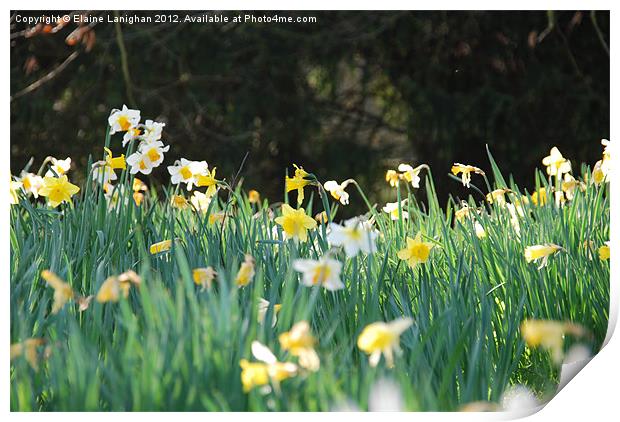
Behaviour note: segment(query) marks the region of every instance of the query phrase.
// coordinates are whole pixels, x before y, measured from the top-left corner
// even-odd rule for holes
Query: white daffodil
[[[388,203],[381,209],[385,212],[389,214],[392,220],[399,220],[399,212],[398,201],[393,203]],[[402,219],[409,219],[409,214],[405,206],[407,201],[406,199],[401,201]]]
[[[341,289],[345,287],[340,278],[340,274],[342,267],[342,262],[324,256],[320,260],[302,259],[298,259],[293,262],[293,268],[297,271],[303,274],[302,279],[302,284],[306,286],[321,286],[331,291]]]
[[[329,243],[335,246],[342,246],[345,252],[348,257],[354,257],[361,251],[368,254],[376,252],[377,248],[375,243],[378,233],[368,222],[357,217],[345,221],[344,226],[334,223],[329,224],[329,232],[327,236]]]
[[[414,169],[411,165],[407,164],[400,164],[398,167],[398,171],[400,171],[406,181],[410,183],[415,188],[419,188],[420,179],[419,174],[422,166],[420,166]]]
[[[143,126],[143,133],[142,138],[143,136],[144,141],[150,143],[161,139],[162,134],[165,123],[156,122],[152,120],[147,120]]]
[[[93,166],[93,179],[102,185],[105,185],[113,181],[117,180],[117,176],[113,168],[109,166],[99,164],[94,162]]]
[[[191,161],[181,157],[181,160],[177,160],[173,166],[167,166],[168,170],[171,176],[171,181],[173,184],[186,183],[188,192],[192,190],[193,185],[197,183],[197,176],[205,174],[208,170],[208,164],[204,161]]]
[[[126,161],[132,169],[130,171],[132,175],[140,172],[144,174],[151,174],[152,169],[160,165],[163,161],[164,157],[164,153],[168,151],[170,147],[168,146],[164,146],[163,142],[158,141],[146,144],[141,144],[137,151],[129,156]]]
[[[270,302],[263,298],[259,298],[258,309],[257,319],[259,324],[263,324],[270,305]],[[277,320],[277,315],[281,308],[282,304],[274,304],[272,314],[272,322],[271,327],[275,327]]]
[[[354,180],[349,179],[339,184],[334,180],[327,181],[324,185],[325,190],[329,192],[333,198],[339,201],[343,205],[349,205],[349,194],[344,189]]]
[[[32,173],[22,172],[21,177],[17,180],[22,183],[22,187],[25,192],[32,195],[37,199],[39,195],[38,193],[39,189],[43,186],[43,179],[42,177]]]
[[[199,191],[195,191],[190,199],[190,201],[196,210],[204,214],[207,212],[211,201],[211,197],[208,197],[206,194]]]
[[[125,132],[137,126],[140,120],[140,111],[138,110],[129,109],[124,104],[122,110],[114,109],[112,110],[110,115],[108,121],[110,128],[110,136],[118,132]]]
[[[47,177],[59,177],[65,174],[70,170],[71,162],[70,156],[63,160],[61,160],[51,157],[50,160],[50,169],[48,169],[44,176]]]

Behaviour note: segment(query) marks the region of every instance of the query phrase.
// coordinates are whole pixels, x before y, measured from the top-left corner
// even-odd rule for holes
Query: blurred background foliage
[[[100,157],[109,111],[125,104],[142,110],[142,117],[167,122],[164,138],[171,146],[165,165],[181,157],[205,161],[218,168],[218,176],[231,179],[247,151],[250,155],[242,172],[246,189],[255,188],[273,201],[282,199],[284,171],[294,162],[317,174],[320,180],[356,178],[375,201],[396,200],[384,180],[385,171],[402,162],[431,165],[441,202],[450,194],[466,195],[459,183],[447,177],[453,161],[472,164],[490,171],[485,149],[487,143],[503,171],[512,173],[517,183],[531,189],[533,170],[554,144],[575,164],[585,161],[592,164],[601,157],[600,139],[609,136],[609,13],[605,11],[521,12],[277,12],[289,16],[316,16],[317,23],[255,24],[218,23],[74,24],[28,27],[11,19],[11,172],[17,175],[32,156],[35,171],[46,156],[71,157],[81,177],[89,155]],[[163,165],[150,177],[167,184],[169,176]],[[119,135],[113,145],[114,154],[122,152]],[[110,12],[74,12],[100,16],[115,16]],[[232,17],[238,12],[220,12]],[[20,15],[41,15],[40,11]]]

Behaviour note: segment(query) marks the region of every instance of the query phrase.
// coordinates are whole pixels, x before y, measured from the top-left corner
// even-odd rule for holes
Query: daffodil
[[[149,249],[150,253],[154,255],[163,252],[170,250],[172,245],[172,240],[163,240],[165,241],[158,242],[151,245]]]
[[[110,134],[112,135],[118,132],[125,132],[137,126],[140,120],[140,111],[138,110],[130,109],[124,104],[121,110],[113,109],[108,119],[108,123],[110,127]]]
[[[147,185],[141,180],[139,178],[135,177],[132,185],[134,203],[139,207],[144,199],[144,195],[142,192],[144,192],[148,190],[148,189]]]
[[[476,236],[480,239],[482,239],[486,237],[486,232],[483,226],[477,221],[475,221],[474,224],[474,229]]]
[[[391,187],[397,187],[400,177],[400,176],[395,170],[389,169],[391,170],[387,170],[385,177],[385,181],[389,183]]]
[[[18,181],[22,183],[22,187],[24,191],[28,194],[33,194],[34,198],[38,198],[39,194],[39,190],[43,185],[43,179],[42,177],[32,173],[23,172],[18,180]]]
[[[255,262],[254,258],[250,255],[246,254],[243,262],[240,267],[235,279],[235,283],[240,287],[246,286],[251,282],[255,274]]]
[[[165,127],[165,123],[158,122],[148,119],[142,126],[143,133],[142,136],[145,142],[150,143],[157,141],[162,137],[163,128]]]
[[[506,203],[505,194],[511,192],[511,190],[506,188],[502,188],[494,190],[493,191],[486,195],[487,202],[491,203],[496,203],[500,206],[504,206]]]
[[[568,201],[573,200],[575,195],[575,191],[578,189],[583,192],[586,188],[585,183],[575,179],[570,173],[564,174],[564,179],[561,185],[562,190],[565,194]]]
[[[195,209],[203,214],[205,214],[208,210],[211,202],[211,198],[205,194],[199,191],[194,191],[190,200],[191,204],[195,207]]]
[[[208,220],[209,224],[212,225],[218,222],[223,222],[226,216],[224,211],[220,211],[216,212],[213,212],[209,215]]]
[[[168,166],[167,168],[171,176],[171,183],[174,184],[187,183],[187,190],[192,190],[193,185],[197,183],[197,176],[203,174],[209,170],[206,161],[191,161],[184,158],[179,159],[181,160],[177,160],[173,166]]]
[[[451,169],[451,171],[455,176],[461,173],[461,176],[463,185],[469,188],[470,186],[471,176],[471,172],[482,175],[485,175],[484,171],[477,167],[469,165],[466,165],[458,163],[454,163]]]
[[[397,201],[393,203],[388,203],[381,209],[385,212],[389,214],[392,220],[399,220],[399,206]],[[407,199],[401,201],[400,213],[402,211],[402,219],[409,219],[409,213],[406,207]]]
[[[605,242],[605,245],[600,246],[598,250],[600,260],[608,260],[610,257],[610,249],[609,242]]]
[[[288,378],[295,376],[297,372],[297,367],[295,364],[286,362],[278,362],[277,359],[269,349],[258,341],[254,341],[251,346],[253,356],[261,362],[250,362],[245,359],[240,359],[240,365],[242,369],[241,375],[241,379],[244,392],[249,392],[254,388],[268,385],[270,381],[278,388],[280,382]]]
[[[57,207],[60,203],[67,202],[71,203],[71,197],[78,192],[80,188],[70,183],[66,175],[58,177],[43,177],[43,185],[39,190],[39,195],[47,197],[48,203],[51,207]]]
[[[314,218],[317,223],[322,224],[327,224],[329,220],[327,215],[326,211],[322,211],[318,213],[317,213]]]
[[[349,194],[345,190],[348,185],[354,181],[352,179],[348,179],[340,184],[333,180],[327,181],[324,185],[324,189],[331,194],[334,199],[339,201],[343,205],[349,205]]]
[[[192,270],[192,277],[195,284],[202,287],[202,290],[210,289],[213,281],[217,275],[217,272],[210,266],[204,268],[196,268]]]
[[[537,190],[539,191],[534,192],[531,196],[532,203],[536,206],[544,206],[547,202],[547,193],[546,188],[542,187]]]
[[[344,226],[334,223],[330,223],[327,239],[329,243],[335,246],[342,246],[345,252],[348,257],[354,257],[361,251],[368,254],[376,252],[377,248],[375,242],[378,235],[377,231],[373,230],[369,223],[358,217],[345,221]]]
[[[18,192],[22,189],[23,185],[23,183],[12,179],[10,181],[10,193],[9,202],[12,206],[19,203],[19,196]]]
[[[560,246],[555,244],[547,243],[548,244],[530,246],[526,247],[524,251],[524,255],[528,263],[533,261],[542,260],[541,264],[538,268],[540,269],[546,266],[548,262],[549,256],[550,256],[564,249]]]
[[[62,309],[66,303],[74,297],[74,292],[70,285],[61,279],[57,275],[52,272],[48,270],[44,270],[41,272],[41,276],[54,290],[54,300],[51,312],[54,314],[58,313]]]
[[[292,326],[291,331],[280,334],[279,340],[282,350],[288,350],[294,356],[298,357],[299,361],[299,366],[314,372],[319,370],[320,364],[320,359],[314,348],[316,341],[310,330],[310,326],[307,321],[301,321]]]
[[[205,193],[207,197],[212,197],[216,194],[217,190],[217,186],[218,180],[215,179],[216,169],[215,166],[211,171],[205,170],[204,174],[200,174],[196,175],[196,186],[201,187],[208,187]]]
[[[275,220],[276,224],[280,225],[289,238],[297,239],[303,242],[307,241],[307,231],[317,227],[317,222],[311,217],[307,215],[303,209],[294,209],[287,204],[282,204],[282,216],[276,218]]]
[[[464,202],[458,210],[455,210],[455,216],[456,220],[460,222],[464,222],[466,218],[470,216],[470,212],[471,210],[469,206]]]
[[[97,162],[92,164],[93,174],[93,180],[94,180],[104,186],[105,186],[116,180],[117,180],[117,176],[114,170],[110,167],[101,163],[105,162]]]
[[[566,160],[562,155],[558,148],[554,146],[550,151],[549,156],[543,158],[542,164],[546,166],[547,174],[551,176],[555,176],[561,178],[563,173],[567,173],[571,171],[571,165],[570,161]]]
[[[147,175],[151,173],[153,169],[159,166],[164,161],[164,153],[169,150],[170,146],[164,146],[163,142],[159,141],[148,143],[141,143],[136,152],[127,157],[126,161],[130,168],[130,173],[135,174],[139,172]]]
[[[124,147],[129,143],[141,139],[143,134],[143,129],[140,124],[138,126],[131,128],[128,129],[123,136],[122,146]]]
[[[304,198],[304,187],[309,184],[313,183],[313,180],[307,172],[301,167],[294,165],[295,169],[294,177],[285,177],[285,187],[287,193],[293,190],[297,190],[297,201],[299,207],[302,203]]]
[[[61,176],[65,174],[70,170],[71,162],[70,156],[63,160],[60,160],[50,156],[50,169],[47,170],[44,176],[47,177],[56,177]]]
[[[190,203],[188,201],[184,196],[178,195],[173,195],[170,202],[172,207],[179,209],[186,209],[190,207]]]
[[[522,322],[520,327],[522,336],[524,340],[529,347],[541,347],[551,352],[553,360],[556,364],[561,364],[563,356],[564,336],[568,334],[579,337],[585,334],[583,327],[577,324],[557,321],[528,319]]]
[[[302,284],[309,287],[316,286],[321,286],[328,290],[332,291],[341,289],[345,287],[340,279],[340,275],[342,268],[342,264],[340,261],[324,256],[318,260],[306,259],[296,259],[293,263],[293,269],[298,272],[302,273]]]
[[[357,342],[358,348],[369,355],[369,362],[372,367],[376,367],[383,353],[388,367],[394,367],[394,352],[400,352],[399,342],[401,334],[413,324],[412,318],[399,318],[390,322],[378,322],[372,323],[365,327],[359,336]]]
[[[435,245],[432,243],[422,241],[421,233],[417,233],[416,237],[413,239],[408,236],[406,240],[407,244],[405,248],[399,251],[397,255],[400,260],[405,260],[412,269],[417,265],[421,263],[425,263],[429,258],[431,250]]]
[[[30,365],[34,370],[38,370],[39,364],[39,355],[38,348],[43,345],[47,342],[42,338],[28,338],[21,342],[10,345],[10,359],[11,361],[23,355],[25,359]]]
[[[270,305],[270,302],[263,298],[259,298],[257,319],[259,324],[263,324]],[[275,327],[277,320],[277,315],[280,310],[282,306],[281,304],[274,304],[273,308],[272,319],[272,327]]]
[[[419,188],[420,179],[419,174],[421,170],[425,165],[419,166],[415,168],[408,164],[399,164],[398,169],[402,174],[402,176],[407,182],[411,184],[413,188]]]
[[[95,298],[96,301],[101,303],[110,302],[118,302],[121,295],[125,298],[129,297],[129,292],[131,285],[141,286],[141,279],[138,274],[131,270],[129,270],[117,276],[110,276],[103,282]]]
[[[256,190],[250,190],[248,193],[248,201],[252,204],[258,204],[260,201],[260,193]]]

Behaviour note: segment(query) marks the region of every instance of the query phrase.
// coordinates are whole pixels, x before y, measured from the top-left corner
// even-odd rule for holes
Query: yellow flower
[[[326,224],[328,223],[328,219],[326,211],[322,211],[322,212],[317,213],[314,218],[317,223],[322,224]]]
[[[143,183],[140,179],[136,177],[134,179],[132,188],[134,193],[133,192],[133,197],[134,201],[137,206],[140,206],[144,199],[144,194],[141,192],[145,191],[149,190],[148,189],[147,185]]]
[[[520,327],[522,336],[524,340],[529,347],[537,347],[541,346],[545,349],[550,351],[554,362],[557,364],[562,363],[564,339],[565,334],[570,334],[576,336],[581,336],[585,335],[585,330],[579,325],[571,323],[546,320],[539,320],[529,319],[522,322]]]
[[[120,157],[113,157],[112,151],[108,148],[104,147],[107,156],[106,157],[106,161],[105,161],[107,166],[113,169],[126,169],[126,162],[124,154],[123,155],[122,153]]]
[[[532,203],[537,206],[544,206],[547,202],[547,193],[546,189],[543,187],[536,192],[535,192],[531,195]]]
[[[150,253],[154,255],[163,252],[170,250],[170,249],[172,245],[172,241],[170,240],[166,240],[159,242],[155,243],[150,246]]]
[[[43,196],[48,198],[48,204],[53,207],[57,207],[61,202],[71,202],[71,197],[78,192],[80,188],[70,183],[66,175],[58,177],[43,177],[43,186],[39,191],[39,195]]]
[[[141,283],[141,279],[138,274],[131,270],[129,270],[117,276],[110,276],[103,282],[96,296],[96,301],[103,303],[111,301],[112,302],[117,302],[120,298],[121,293],[125,299],[129,296],[129,291],[132,284],[139,286]]]
[[[255,204],[259,203],[260,201],[260,194],[258,191],[254,190],[250,190],[248,193],[248,199],[250,203]]]
[[[454,163],[451,169],[451,171],[455,176],[462,172],[461,176],[463,185],[469,188],[470,187],[471,175],[472,172],[477,173],[475,174],[485,175],[484,171],[474,166],[461,164],[459,163]]]
[[[37,349],[45,343],[45,339],[39,338],[28,338],[22,342],[13,344],[11,344],[10,349],[10,359],[11,361],[18,357],[23,355],[26,360],[34,370],[38,370],[38,353]]]
[[[173,195],[171,199],[171,204],[174,208],[181,209],[186,209],[190,207],[190,205],[186,198],[182,196],[178,195]]]
[[[385,177],[385,181],[389,183],[391,187],[396,187],[398,184],[400,176],[399,175],[395,170],[387,170]]]
[[[216,170],[215,166],[210,173],[207,168],[206,174],[200,174],[196,176],[196,186],[201,187],[208,187],[205,193],[208,198],[212,197],[216,194],[217,190],[217,185],[218,181],[215,179]]]
[[[289,350],[292,355],[298,357],[300,366],[311,371],[317,371],[320,366],[320,360],[314,348],[314,344],[316,343],[316,339],[312,336],[308,322],[304,321],[300,321],[293,326],[289,332],[282,333],[279,337],[279,340],[282,350]]]
[[[541,265],[539,266],[539,270],[540,269],[547,265],[548,260],[549,256],[554,254],[563,249],[561,246],[553,244],[548,243],[548,244],[529,246],[525,248],[524,253],[527,263],[541,259],[542,259]]]
[[[23,185],[21,182],[15,181],[11,179],[10,182],[10,199],[9,203],[12,205],[17,204],[19,203],[19,199],[18,192],[22,187]]]
[[[571,171],[571,166],[570,161],[566,160],[562,155],[558,148],[554,146],[550,151],[549,156],[543,158],[542,164],[546,166],[548,175],[557,177],[561,178],[563,173],[567,173]]]
[[[470,207],[465,203],[463,203],[460,209],[456,210],[455,213],[455,217],[459,222],[463,222],[466,218],[470,216]]]
[[[55,274],[48,270],[44,270],[41,272],[41,276],[54,290],[54,300],[51,312],[54,314],[58,313],[66,303],[74,297],[74,293],[70,285],[61,279]]]
[[[287,193],[293,190],[297,190],[297,198],[298,206],[302,204],[304,197],[304,187],[312,183],[313,180],[309,178],[309,174],[301,167],[294,165],[295,169],[295,173],[293,178],[287,176],[285,179],[285,185]]]
[[[376,367],[382,354],[385,356],[388,367],[394,367],[394,352],[400,351],[399,343],[400,335],[413,324],[412,318],[399,318],[390,322],[378,322],[372,323],[365,327],[359,336],[357,342],[358,348],[369,355],[369,362],[372,367]]]
[[[418,233],[414,239],[407,237],[407,246],[398,252],[398,256],[401,260],[405,260],[411,268],[414,268],[417,264],[426,262],[429,258],[431,249],[434,247],[434,244],[429,242],[423,242],[421,239],[421,233]]]
[[[218,211],[220,212],[212,212],[209,216],[208,220],[211,225],[216,223],[217,222],[221,222],[223,221],[225,217],[225,213],[222,211]]]
[[[487,202],[491,203],[491,204],[495,202],[500,206],[502,206],[506,204],[505,194],[511,192],[511,190],[506,188],[501,188],[503,189],[498,189],[494,190],[488,194],[486,196]]]
[[[212,282],[215,278],[217,276],[217,272],[210,266],[204,268],[197,268],[193,269],[192,273],[192,277],[195,284],[201,286],[203,290],[211,288]]]
[[[236,284],[240,287],[248,285],[252,280],[255,274],[255,262],[254,258],[250,255],[246,253],[244,262],[242,263],[238,272],[235,279]]]
[[[298,239],[303,242],[307,240],[307,232],[309,229],[313,229],[317,227],[317,222],[305,213],[304,209],[294,209],[287,204],[282,205],[282,216],[276,218],[275,222],[282,227],[287,236],[294,239]]]
[[[605,242],[605,245],[602,246],[598,249],[599,257],[602,260],[608,260],[610,257],[610,251],[609,242]]]
[[[255,387],[267,385],[271,381],[277,388],[280,382],[288,378],[295,376],[297,372],[297,367],[295,364],[286,362],[278,362],[276,358],[268,348],[257,341],[252,342],[252,353],[257,360],[262,362],[250,362],[245,359],[240,359],[240,365],[242,369],[241,378],[244,392],[248,392]]]

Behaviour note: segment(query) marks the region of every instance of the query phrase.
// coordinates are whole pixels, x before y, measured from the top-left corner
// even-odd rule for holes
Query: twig
[[[609,48],[606,42],[598,24],[596,17],[596,11],[592,10],[590,14],[590,17],[593,25],[595,29],[597,35],[607,55],[610,56]]]
[[[22,90],[18,92],[9,99],[12,101],[37,89],[54,78],[64,70],[72,61],[76,59],[80,52],[76,50],[70,55],[59,65],[47,74]]]
[[[121,65],[124,79],[126,87],[127,96],[131,106],[135,108],[136,104],[133,94],[132,88],[132,84],[129,71],[127,55],[120,23],[118,19],[119,15],[118,11],[113,12],[117,18],[117,21],[115,22],[116,40],[120,51],[121,61]]]

